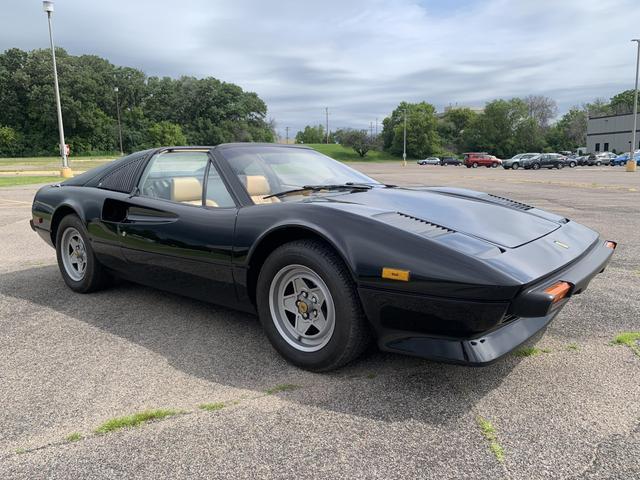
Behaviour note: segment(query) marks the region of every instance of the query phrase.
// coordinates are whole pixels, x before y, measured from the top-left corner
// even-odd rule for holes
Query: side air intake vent
[[[450,233],[455,233],[455,231],[446,227],[429,222],[409,215],[398,212],[390,212],[374,215],[377,219],[395,227],[406,231],[412,233],[431,238]]]
[[[492,198],[494,202],[508,207],[515,208],[521,210],[529,210],[533,208],[532,206],[506,198],[491,194],[487,195]]]
[[[144,166],[148,151],[145,151],[132,154],[122,159],[120,165],[117,166],[98,181],[97,187],[108,190],[128,193],[132,191],[134,187],[141,170]]]

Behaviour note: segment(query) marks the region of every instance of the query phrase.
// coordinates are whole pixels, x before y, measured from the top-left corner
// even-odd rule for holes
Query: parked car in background
[[[592,153],[588,155],[585,165],[592,166],[609,165],[612,159],[616,158],[617,156],[616,154],[609,152],[601,152],[599,153]]]
[[[458,158],[449,156],[447,157],[443,157],[441,160],[441,165],[444,166],[451,165],[458,166],[463,164],[462,160]]]
[[[540,155],[539,153],[521,153],[523,154],[518,154],[509,159],[503,160],[502,165],[504,169],[510,169],[516,170],[522,166],[524,161],[535,156]]]
[[[501,165],[502,161],[498,158],[485,152],[470,152],[464,154],[464,164],[469,168],[476,168],[479,166],[483,166],[495,168]]]
[[[584,166],[588,165],[588,159],[589,155],[581,155],[583,156],[578,156],[574,159],[576,162],[578,166]]]
[[[525,169],[531,169],[536,170],[542,168],[555,168],[560,169],[565,167],[566,157],[562,155],[554,153],[547,153],[545,154],[541,154],[530,158],[525,161],[526,163],[523,165]]]
[[[427,157],[429,158],[418,160],[417,163],[419,165],[440,165],[441,161],[438,157]]]
[[[629,154],[628,152],[617,156],[615,159],[611,160],[610,165],[613,166],[625,166],[627,163],[629,159]],[[637,150],[634,154],[634,159],[636,160],[636,164],[640,167],[640,150]]]

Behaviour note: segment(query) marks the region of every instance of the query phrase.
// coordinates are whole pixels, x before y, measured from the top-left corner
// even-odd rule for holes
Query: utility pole
[[[59,89],[55,51],[52,33],[52,20],[51,20],[54,9],[53,1],[43,0],[43,10],[47,13],[50,43],[52,55],[52,59],[54,79],[54,88],[57,111],[57,116],[59,135],[59,145],[62,162],[61,176],[64,178],[68,178],[73,177],[73,172],[69,167],[64,135],[64,130]]]
[[[370,122],[370,137],[373,138],[373,122]]]
[[[326,144],[329,144],[329,122],[328,117],[329,119],[329,114],[328,107],[325,107],[326,125]]]
[[[122,132],[121,121],[119,101],[119,89],[117,86],[113,88],[116,96],[116,103],[117,117],[119,137],[120,153],[122,157],[124,154],[123,149]]]
[[[285,127],[286,133],[286,143],[288,146],[289,142],[289,128],[291,127],[287,126]]]
[[[637,58],[636,67],[635,88],[633,110],[632,144],[630,150],[630,156],[626,166],[626,171],[631,172],[635,172],[637,167],[634,155],[636,147],[637,112],[638,96],[638,80],[640,68],[640,39],[633,39],[632,41],[637,43]]]
[[[404,109],[404,123],[403,144],[403,166],[404,168],[407,164],[406,159],[406,150],[407,130],[407,111],[408,110]]]
[[[378,118],[376,118],[375,121],[375,134],[377,138],[378,132]]]

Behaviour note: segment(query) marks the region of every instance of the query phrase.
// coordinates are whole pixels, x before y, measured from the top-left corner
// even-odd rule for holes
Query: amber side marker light
[[[566,297],[569,292],[571,288],[571,284],[564,282],[558,282],[545,289],[544,292],[552,296],[552,303],[556,303]]]
[[[384,267],[382,270],[382,278],[400,281],[409,281],[410,271],[406,270],[402,270]]]
[[[617,243],[613,241],[606,241],[605,244],[606,247],[611,249],[614,250],[616,249],[617,245]]]

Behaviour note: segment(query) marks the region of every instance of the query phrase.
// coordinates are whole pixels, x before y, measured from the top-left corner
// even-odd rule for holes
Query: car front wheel
[[[570,168],[572,168],[576,167],[576,162],[570,162],[569,165]]]
[[[511,168],[514,170],[517,170],[519,168],[519,164],[516,162],[517,163],[513,163]]]
[[[259,274],[256,296],[259,318],[268,338],[277,351],[292,364],[313,371],[328,371],[342,366],[358,357],[368,345],[371,337],[368,324],[361,306],[355,285],[347,268],[337,254],[323,243],[313,240],[302,240],[286,244],[276,249],[266,260]]]
[[[472,168],[476,168],[478,167],[478,163],[477,162],[473,162],[472,167]]]
[[[58,265],[64,280],[68,287],[79,293],[88,293],[104,287],[108,280],[108,276],[101,264],[97,261],[88,237],[85,226],[77,215],[68,215],[63,218],[58,226],[56,234],[56,253]]]
[[[538,163],[533,163],[531,168],[535,170],[541,169],[540,168],[540,164]]]
[[[559,163],[556,165],[557,169],[561,169],[564,168],[564,164],[560,163]]]

